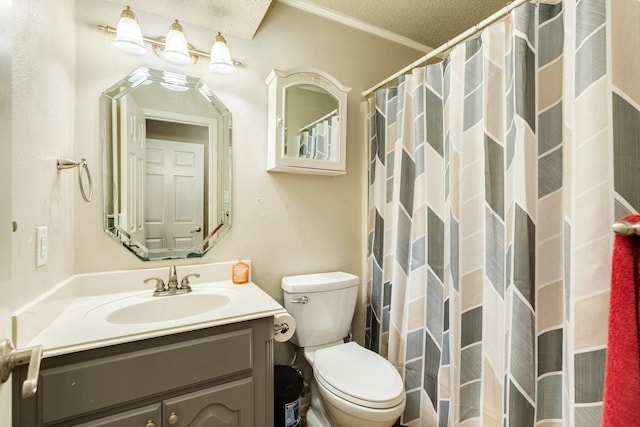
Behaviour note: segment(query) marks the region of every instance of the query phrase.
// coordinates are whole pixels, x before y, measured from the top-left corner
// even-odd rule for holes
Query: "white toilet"
[[[307,427],[391,427],[405,408],[405,394],[402,379],[391,363],[381,356],[352,342],[344,343],[343,338],[348,335],[357,299],[359,287],[359,277],[341,271],[284,277],[282,281],[285,308],[296,320],[296,331],[291,341],[303,349],[305,357],[313,367],[314,380],[311,385],[311,406],[307,414]]]

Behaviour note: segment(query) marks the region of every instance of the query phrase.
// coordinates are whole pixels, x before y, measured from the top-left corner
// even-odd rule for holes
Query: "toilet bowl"
[[[391,363],[377,354],[352,342],[317,350],[313,365],[314,375],[323,403],[324,409],[333,426],[354,427],[389,427],[400,417],[405,406],[405,394],[401,377]]]
[[[333,272],[286,277],[282,279],[285,308],[296,320],[296,332],[290,341],[302,348],[305,357],[313,368],[311,407],[307,415],[307,427],[392,427],[404,410],[406,398],[402,379],[395,367],[383,357],[352,342],[344,342],[343,337],[348,335],[358,295],[359,277],[347,273]]]

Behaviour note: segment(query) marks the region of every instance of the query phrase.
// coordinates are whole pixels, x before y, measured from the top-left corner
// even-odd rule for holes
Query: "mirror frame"
[[[346,173],[347,112],[347,97],[352,88],[342,85],[337,79],[322,71],[311,68],[293,68],[295,69],[283,70],[273,69],[264,82],[268,85],[268,138],[267,171],[328,175],[340,175]],[[335,98],[338,104],[338,116],[340,125],[339,148],[339,153],[336,160],[322,160],[285,155],[285,127],[287,122],[286,113],[286,93],[287,89],[299,85],[311,85],[320,88]]]
[[[100,99],[100,110],[102,126],[101,133],[103,145],[104,227],[104,231],[143,261],[201,257],[231,229],[232,183],[232,166],[231,113],[201,79],[174,73],[143,67],[133,72],[117,83],[103,92]],[[120,214],[119,190],[122,178],[120,171],[120,129],[117,115],[120,108],[121,99],[138,88],[149,83],[159,83],[165,87],[172,86],[176,91],[183,92],[190,91],[211,105],[212,109],[211,117],[193,116],[177,110],[171,111],[145,107],[147,119],[203,126],[208,126],[210,132],[208,146],[210,153],[209,157],[216,159],[215,178],[208,173],[212,168],[211,164],[204,173],[205,187],[209,189],[204,194],[204,215],[215,201],[215,212],[211,213],[206,218],[214,218],[207,230],[202,231],[203,235],[202,243],[193,248],[183,249],[152,249],[133,238],[130,232],[121,226],[118,219]],[[215,138],[211,134],[211,129],[215,129]],[[164,114],[171,115],[172,119],[167,118]],[[211,146],[213,138],[216,146]],[[215,200],[210,200],[213,193]]]

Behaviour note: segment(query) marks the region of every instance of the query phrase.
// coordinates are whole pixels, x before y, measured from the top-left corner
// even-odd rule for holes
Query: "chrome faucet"
[[[169,272],[169,278],[167,284],[164,283],[163,279],[156,277],[148,278],[144,280],[144,284],[155,279],[156,285],[153,296],[166,296],[187,293],[192,290],[189,284],[189,278],[194,277],[199,278],[200,274],[189,274],[183,277],[179,283],[178,281],[177,274],[175,265],[171,265]]]
[[[178,282],[175,264],[170,267],[169,273],[169,277],[167,285],[168,290],[176,290],[178,287]]]

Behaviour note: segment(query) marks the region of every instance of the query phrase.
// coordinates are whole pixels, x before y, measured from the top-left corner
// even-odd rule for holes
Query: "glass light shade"
[[[211,49],[211,61],[209,65],[209,69],[214,72],[224,74],[228,74],[234,72],[235,70],[229,49],[223,36],[218,32]]]
[[[113,48],[129,54],[138,55],[144,55],[147,51],[144,44],[141,30],[136,20],[135,14],[128,7],[122,11],[121,16],[117,24],[115,40],[111,44]]]
[[[187,77],[183,75],[178,74],[164,71],[163,76],[164,82],[159,83],[167,89],[178,92],[181,92],[189,90],[189,86],[186,86],[187,82]]]
[[[164,60],[177,65],[188,65],[193,64],[193,60],[189,52],[188,44],[185,35],[177,19],[170,27],[170,29],[165,38],[165,46],[160,55]]]

